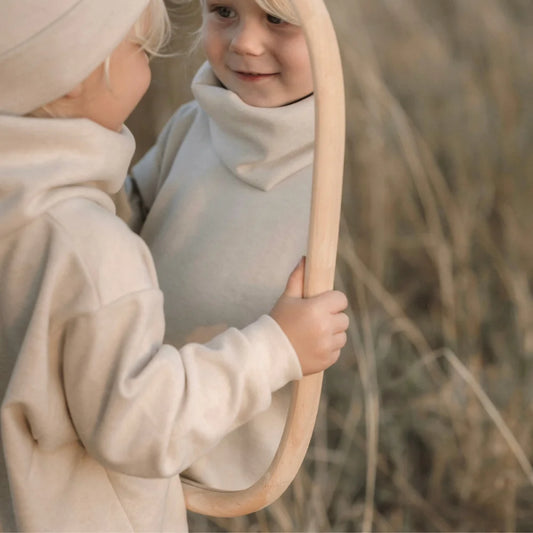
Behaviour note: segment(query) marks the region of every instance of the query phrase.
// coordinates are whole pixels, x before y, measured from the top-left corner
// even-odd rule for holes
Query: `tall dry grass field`
[[[211,521],[191,515],[191,530],[272,531],[533,531],[533,311],[533,4],[530,0],[331,0],[327,2],[337,31],[343,58],[347,100],[347,137],[343,215],[339,248],[337,286],[349,295],[351,320],[349,344],[338,364],[326,373],[322,404],[312,444],[302,470],[288,492],[270,508],[245,518]],[[143,153],[174,108],[190,97],[187,85],[202,57],[187,55],[156,62],[154,86],[130,124],[139,139],[139,153]],[[197,12],[176,10],[176,23],[185,29],[198,22]]]

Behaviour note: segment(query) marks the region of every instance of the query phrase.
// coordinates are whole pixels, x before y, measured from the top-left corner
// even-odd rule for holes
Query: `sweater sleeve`
[[[79,316],[68,325],[65,340],[64,380],[68,405],[76,430],[87,451],[107,467],[132,475],[147,477],[172,476],[188,467],[191,463],[215,445],[231,430],[244,423],[269,406],[272,393],[290,381],[301,377],[301,368],[292,346],[275,321],[266,315],[242,330],[229,329],[206,345],[188,344],[178,352],[174,347],[159,344],[163,334],[162,295],[158,290],[146,290],[122,298],[94,312]]]

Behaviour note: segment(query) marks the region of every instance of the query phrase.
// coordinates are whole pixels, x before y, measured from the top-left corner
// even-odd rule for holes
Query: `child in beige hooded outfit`
[[[156,25],[164,9],[161,0],[2,0],[0,7],[0,383],[1,394],[0,529],[51,531],[180,531],[188,529],[179,474],[230,431],[269,407],[273,391],[304,374],[320,371],[334,362],[346,337],[345,296],[332,291],[311,300],[301,300],[301,268],[295,271],[273,310],[242,330],[229,329],[206,345],[190,344],[179,350],[164,344],[163,300],[148,247],[116,217],[110,196],[120,190],[134,147],[133,137],[122,124],[146,89],[151,78],[144,48],[152,41],[144,34]]]

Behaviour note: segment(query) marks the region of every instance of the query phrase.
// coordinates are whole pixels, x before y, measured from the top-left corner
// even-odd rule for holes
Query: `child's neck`
[[[293,104],[301,101],[304,100],[314,94],[313,92],[310,93],[300,98],[283,105],[282,107],[286,106],[291,105]]]

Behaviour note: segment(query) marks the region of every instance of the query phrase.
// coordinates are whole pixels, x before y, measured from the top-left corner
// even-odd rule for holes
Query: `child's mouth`
[[[236,75],[241,79],[245,81],[259,81],[267,79],[275,76],[275,73],[261,73],[249,72],[235,71]]]

